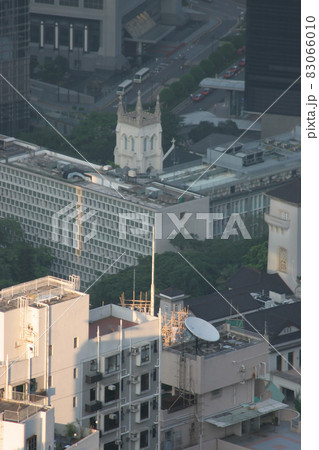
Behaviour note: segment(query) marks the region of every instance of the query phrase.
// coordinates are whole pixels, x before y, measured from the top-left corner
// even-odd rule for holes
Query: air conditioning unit
[[[117,390],[116,389],[116,386],[114,385],[109,385],[108,388],[108,390],[113,391]]]
[[[138,377],[136,376],[131,376],[130,381],[133,385],[134,384],[138,383]]]
[[[34,357],[34,345],[32,344],[27,344],[27,355],[29,358]]]
[[[134,404],[135,405],[131,405],[130,410],[130,411],[134,413],[138,411],[138,405]]]
[[[131,355],[135,356],[139,353],[139,349],[134,347],[131,349]]]
[[[116,441],[115,439],[115,445],[119,446],[122,445],[122,440],[117,439]]]
[[[117,414],[111,413],[113,414],[109,414],[109,416],[108,416],[110,420],[116,420],[117,418]]]
[[[240,366],[240,370],[241,372],[245,372],[246,370],[246,368],[244,364],[243,364]]]
[[[131,433],[130,437],[131,441],[137,441],[138,439],[138,433]]]

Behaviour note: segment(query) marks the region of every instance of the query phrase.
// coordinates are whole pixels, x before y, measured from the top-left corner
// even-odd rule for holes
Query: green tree
[[[177,100],[176,96],[173,91],[169,88],[164,88],[160,93],[160,101],[166,105],[164,106],[170,107],[174,105]]]
[[[198,84],[205,76],[205,73],[201,66],[193,66],[190,70],[190,74],[195,80]]]
[[[205,59],[200,62],[200,66],[207,77],[212,76],[213,74],[213,70],[214,66],[212,62],[208,59]]]
[[[250,248],[247,253],[243,258],[243,264],[245,265],[256,269],[265,271],[267,268],[268,246],[268,243],[269,242],[265,241],[261,243]]]
[[[196,81],[193,76],[189,74],[186,74],[181,77],[180,82],[184,87],[184,92],[190,93],[194,89],[195,89],[197,84]]]
[[[236,50],[234,46],[231,42],[226,42],[221,48],[221,52],[223,56],[225,61],[231,61],[234,57],[236,53]]]

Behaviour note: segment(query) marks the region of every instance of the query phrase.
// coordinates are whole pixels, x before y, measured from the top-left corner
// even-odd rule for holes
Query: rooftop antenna
[[[150,313],[153,317],[154,315],[154,311],[155,295],[154,276],[155,255],[155,228],[153,224],[152,233],[152,272],[151,291],[151,304]]]

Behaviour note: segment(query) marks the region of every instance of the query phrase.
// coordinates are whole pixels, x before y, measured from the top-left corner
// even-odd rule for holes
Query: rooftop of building
[[[206,156],[203,160],[203,164],[195,163],[186,169],[182,167],[175,166],[174,171],[166,171],[161,176],[162,181],[183,189],[191,188],[192,192],[205,192],[205,190],[217,189],[223,187],[231,186],[241,181],[247,181],[248,184],[253,182],[254,179],[272,176],[275,184],[277,175],[289,169],[293,170],[300,167],[301,151],[301,143],[298,128],[288,133],[283,134],[270,138],[255,141],[245,142],[241,142],[234,138],[232,142],[226,143],[206,150]]]
[[[285,202],[290,203],[297,205],[301,205],[301,180],[298,176],[292,180],[277,188],[267,191],[267,195],[273,198],[281,200]]]
[[[294,294],[291,290],[281,278],[277,273],[269,274],[263,271],[249,267],[244,266],[228,279],[226,283],[226,287],[230,290],[244,290],[247,292],[255,292],[264,293],[268,295],[270,290],[271,291],[281,294],[284,294],[289,296]]]
[[[42,410],[44,411],[51,407],[45,406],[43,400],[39,396],[35,396],[30,395],[30,401],[24,401],[20,399],[18,395],[24,395],[21,393],[15,393],[18,399],[14,400],[10,400],[0,399],[0,420],[10,421],[15,422],[22,422]]]
[[[188,355],[193,356],[200,356],[206,358],[212,357],[230,352],[260,343],[263,339],[255,333],[230,326],[229,324],[224,324],[217,328],[220,336],[219,340],[215,342],[210,342],[195,338],[187,331],[186,334],[186,338],[170,346],[165,348],[165,350],[182,353],[186,356]]]
[[[52,305],[79,297],[82,294],[79,292],[80,284],[79,276],[71,276],[69,280],[65,280],[50,276],[41,278],[5,288],[0,291],[0,312],[5,312],[17,308],[26,304],[31,307],[42,308],[46,305]]]
[[[157,320],[157,317],[146,314],[133,309],[113,304],[109,304],[90,310],[89,315],[89,339],[94,339],[97,335],[97,327],[99,327],[99,332],[100,336],[106,335],[118,331],[120,326],[120,322],[122,322],[122,329],[133,327],[153,320]]]
[[[201,197],[201,195],[190,192],[185,193],[182,199],[178,198],[183,194],[183,190],[168,183],[162,183],[158,178],[145,174],[139,174],[128,168],[122,169],[118,168],[114,169],[110,166],[103,166],[54,152],[48,149],[10,137],[0,135],[0,163],[12,165],[33,173],[37,173],[56,180],[78,186],[109,196],[124,199],[131,202],[141,204],[147,208],[156,210],[160,208]]]

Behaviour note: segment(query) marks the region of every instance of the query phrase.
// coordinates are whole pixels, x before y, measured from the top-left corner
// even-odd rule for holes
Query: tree
[[[213,68],[214,66],[212,62],[208,59],[205,59],[200,62],[200,66],[207,77],[208,76],[212,76],[213,74]]]
[[[195,80],[198,84],[205,76],[205,73],[201,66],[193,66],[190,70],[190,74]]]
[[[166,105],[167,107],[171,107],[176,101],[177,100],[175,95],[173,91],[169,88],[164,88],[160,93],[160,101]]]
[[[235,56],[236,52],[236,50],[234,46],[231,42],[226,42],[221,48],[221,52],[224,58],[224,60],[229,61]]]
[[[265,241],[261,243],[250,248],[246,255],[243,258],[243,264],[250,267],[260,270],[264,270],[263,271],[267,269],[268,247],[268,243],[269,242]]]
[[[300,391],[298,391],[295,396],[294,401],[294,405],[296,410],[300,415],[301,413],[301,398]]]
[[[179,130],[181,126],[181,120],[179,116],[170,111],[167,107],[163,107],[162,109],[161,122],[163,131],[162,136],[162,147],[165,153],[170,147],[172,138],[176,138]]]
[[[176,98],[178,99],[182,98],[185,93],[186,93],[185,88],[185,86],[181,83],[178,81],[176,81],[171,84],[170,88],[175,95]]]
[[[195,89],[197,84],[195,79],[194,78],[191,74],[186,74],[181,77],[180,82],[184,87],[184,92],[190,93],[194,89]]]

